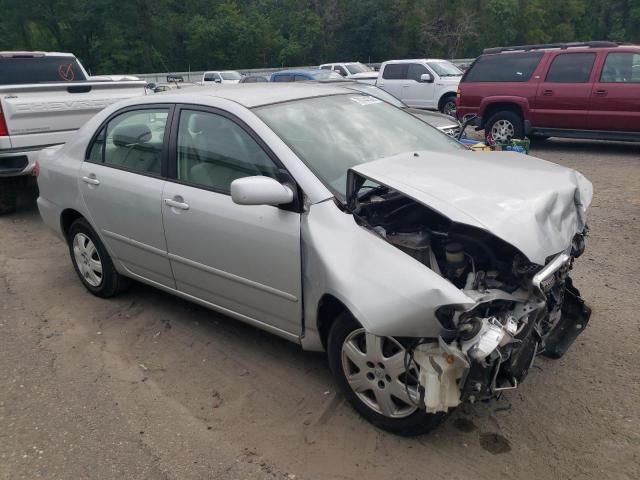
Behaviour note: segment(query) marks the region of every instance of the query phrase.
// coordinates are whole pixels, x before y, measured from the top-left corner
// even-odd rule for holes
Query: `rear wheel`
[[[490,117],[485,125],[485,141],[489,144],[502,144],[509,143],[513,138],[520,139],[524,138],[524,123],[520,115],[512,111],[505,110],[495,113]]]
[[[0,178],[0,215],[10,213],[16,210],[17,198],[17,180],[13,177]]]
[[[79,218],[72,223],[67,236],[70,253],[73,265],[85,288],[98,297],[108,298],[118,293],[128,286],[128,280],[117,272],[109,255],[101,241],[95,232],[84,218]]]
[[[407,371],[404,364],[405,348],[396,340],[389,337],[379,337],[367,332],[349,314],[342,314],[334,323],[329,334],[328,347],[329,364],[340,388],[353,407],[364,417],[377,427],[399,435],[410,436],[423,434],[433,429],[445,419],[447,414],[428,414],[421,408],[415,370]]]

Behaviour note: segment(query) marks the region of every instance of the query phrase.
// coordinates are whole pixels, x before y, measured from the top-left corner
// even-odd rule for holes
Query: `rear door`
[[[535,127],[541,127],[571,129],[588,129],[588,118],[589,102],[593,81],[594,66],[597,56],[597,52],[568,52],[566,53],[556,53],[549,59],[547,71],[538,85],[534,108],[532,112],[532,122]]]
[[[602,69],[595,82],[592,89],[589,117],[589,128],[595,130],[640,132],[640,52],[608,52],[604,55]]]
[[[402,89],[408,85],[408,72],[409,64],[405,63],[388,63],[382,67],[377,84],[378,87],[381,88],[397,98],[401,99],[402,93]]]
[[[174,282],[168,259],[162,220],[162,192],[165,184],[166,158],[165,134],[168,130],[169,106],[145,106],[120,111],[108,121],[93,139],[86,160],[82,165],[79,180],[79,190],[86,205],[92,224],[106,244],[110,253],[132,274],[160,285],[175,288]]]
[[[230,195],[230,182],[241,177],[262,175],[280,179],[281,166],[259,138],[235,117],[219,110],[184,107],[174,123],[178,130],[172,135],[171,155],[173,168],[163,194],[163,215],[169,255],[178,290],[249,322],[287,336],[300,336],[302,327],[300,213],[268,205],[250,206],[234,204]]]

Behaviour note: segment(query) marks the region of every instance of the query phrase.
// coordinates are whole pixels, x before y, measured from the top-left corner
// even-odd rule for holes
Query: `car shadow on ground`
[[[531,145],[532,153],[544,152],[551,151],[555,153],[582,153],[610,155],[615,154],[626,156],[634,155],[640,159],[640,143],[624,142],[616,142],[593,140],[551,138],[546,140],[532,140]]]

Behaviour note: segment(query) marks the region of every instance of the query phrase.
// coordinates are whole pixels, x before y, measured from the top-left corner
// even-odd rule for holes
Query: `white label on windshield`
[[[361,96],[351,97],[351,100],[356,102],[364,106],[373,104],[382,103],[382,101],[372,96],[363,95]]]

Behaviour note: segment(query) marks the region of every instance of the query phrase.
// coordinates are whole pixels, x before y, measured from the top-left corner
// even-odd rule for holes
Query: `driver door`
[[[300,224],[300,212],[267,205],[251,206],[234,204],[230,195],[231,181],[242,177],[263,175],[281,179],[281,167],[263,143],[236,119],[223,111],[184,107],[179,110],[177,125],[172,134],[170,174],[163,193],[163,217],[169,257],[178,290],[232,316],[285,336],[300,336],[302,327]]]
[[[422,74],[430,74],[433,80],[435,78],[433,73],[422,64],[417,63],[413,63],[408,66],[406,85],[402,90],[402,96],[401,100],[411,107],[420,108],[434,108],[435,82],[422,82],[420,79]]]

